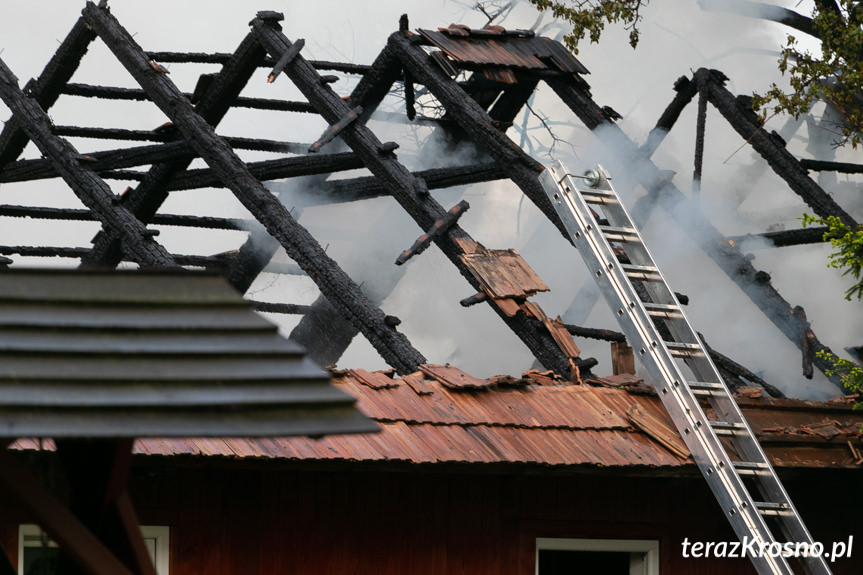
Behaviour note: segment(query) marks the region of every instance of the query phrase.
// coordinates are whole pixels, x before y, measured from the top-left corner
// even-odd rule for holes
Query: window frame
[[[145,525],[140,527],[142,534],[149,551],[151,541],[154,555],[154,565],[157,575],[169,575],[170,567],[170,527],[163,525]],[[23,575],[24,567],[24,551],[26,547],[35,547],[36,545],[27,545],[29,538],[42,537],[44,533],[40,526],[33,524],[20,524],[18,531],[18,554],[17,575]],[[48,547],[57,547],[56,543],[47,538]]]
[[[659,575],[659,554],[660,544],[659,540],[647,539],[612,539],[566,538],[536,537],[535,575],[539,575],[539,554],[541,550],[572,551],[587,551],[633,553],[644,553],[644,575]]]

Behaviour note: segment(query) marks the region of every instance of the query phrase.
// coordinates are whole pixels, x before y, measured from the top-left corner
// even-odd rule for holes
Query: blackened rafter
[[[598,135],[601,142],[614,153],[619,163],[637,176],[644,189],[655,190],[663,200],[661,204],[690,237],[751,300],[780,331],[796,346],[802,350],[803,338],[809,329],[808,325],[793,314],[793,306],[786,301],[770,282],[758,281],[762,276],[734,243],[729,242],[701,212],[691,206],[686,197],[638,147],[617,125],[605,116],[586,88],[558,80],[548,80],[549,85],[562,100],[579,118],[585,126]],[[809,342],[814,351],[831,351],[813,335]],[[815,364],[822,372],[830,370],[832,366],[828,361],[816,357]],[[828,376],[836,385],[841,385],[837,376]]]
[[[130,258],[144,267],[178,267],[168,252],[153,239],[154,232],[149,230],[126,208],[117,204],[116,197],[106,183],[93,171],[79,161],[80,155],[72,145],[52,133],[50,120],[45,112],[35,100],[25,95],[18,87],[17,79],[4,62],[0,59],[0,96],[17,119],[28,138],[36,145],[42,154],[52,162],[61,176],[84,204],[96,215],[106,229],[110,229],[116,234]]]
[[[226,63],[220,73],[211,81],[206,93],[195,109],[204,121],[216,126],[227,112],[231,105],[256,69],[256,65],[264,56],[263,50],[251,35],[247,35],[241,43],[231,60]],[[157,163],[152,166],[143,181],[124,197],[124,201],[133,212],[144,221],[149,221],[168,197],[168,186],[177,175],[187,169],[193,158],[180,158]],[[95,239],[92,253],[85,261],[89,263],[112,266],[117,265],[122,258],[122,251],[115,237],[102,233]],[[188,107],[192,107],[174,86],[174,95]],[[178,132],[173,139],[182,140],[181,136]],[[88,5],[87,9],[91,14],[95,11]],[[152,61],[145,55],[141,57],[148,62]]]
[[[382,143],[362,122],[354,122],[341,133],[341,138],[360,157],[367,168],[373,173],[423,230],[430,228],[436,221],[444,217],[446,211],[433,197],[419,194],[415,186],[415,177],[391,154],[380,154]],[[300,54],[285,68],[284,75],[288,76],[308,100],[330,124],[335,124],[350,111],[350,106],[327,85],[321,83],[319,74]],[[527,345],[542,364],[558,373],[569,374],[571,367],[567,359],[547,330],[538,322],[520,313],[510,317],[493,304],[493,308],[500,316]],[[473,242],[468,233],[456,225],[435,239],[435,243],[474,287],[478,291],[482,288],[460,257],[466,253],[459,241]],[[278,26],[256,18],[250,25],[275,60],[293,45]],[[542,193],[535,170],[531,178]],[[512,171],[501,165],[505,172],[513,179]],[[403,65],[411,67],[403,58]],[[494,130],[499,137],[506,137]],[[417,81],[423,81],[418,73]],[[532,161],[535,169],[539,165]]]
[[[49,61],[38,79],[25,87],[25,91],[36,101],[43,110],[47,110],[56,102],[64,87],[77,69],[91,42],[95,39],[95,35],[89,28],[84,20],[80,18]],[[0,136],[0,167],[4,166],[20,156],[27,144],[28,138],[18,119],[13,116],[6,124]]]
[[[321,291],[359,329],[387,362],[402,373],[413,372],[426,360],[410,343],[405,336],[386,324],[383,312],[369,301],[357,286],[325,252],[307,230],[295,221],[288,211],[249,171],[228,145],[217,135],[204,117],[196,112],[189,101],[168,78],[151,67],[147,55],[107,9],[89,3],[83,10],[84,17],[119,60],[179,129],[199,154],[218,174],[239,200],[284,248],[288,254],[316,283]]]
[[[710,70],[703,68],[696,71],[694,78],[700,89],[704,89],[710,102],[739,134],[766,160],[771,167],[808,206],[821,217],[835,216],[848,226],[855,228],[857,224],[853,217],[843,209],[812,179],[794,156],[786,150],[783,143],[764,130],[753,111],[742,106],[738,99],[723,86],[723,75],[716,74]]]

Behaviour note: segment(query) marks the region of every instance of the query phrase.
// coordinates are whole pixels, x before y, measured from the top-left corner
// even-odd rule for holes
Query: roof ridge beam
[[[445,216],[446,210],[431,196],[419,194],[415,188],[416,177],[391,154],[380,154],[382,144],[371,130],[361,122],[353,122],[341,132],[341,139],[360,157],[367,168],[384,184],[391,194],[424,231],[431,228],[435,222]],[[350,106],[327,85],[321,83],[318,73],[300,53],[283,71],[329,124],[335,124],[350,111]],[[570,374],[569,362],[548,331],[542,324],[522,313],[508,316],[491,301],[490,306],[524,342],[542,364],[562,374]],[[482,288],[460,256],[467,253],[458,240],[473,242],[468,233],[456,224],[433,240],[475,289],[478,291]],[[293,45],[279,27],[257,18],[250,23],[272,57],[278,58]],[[539,190],[548,201],[539,183],[536,172],[532,172],[532,177]]]
[[[144,267],[178,267],[164,247],[153,240],[153,233],[126,208],[115,203],[116,197],[106,183],[94,171],[79,162],[80,155],[70,143],[52,133],[51,121],[35,100],[26,96],[18,87],[17,78],[0,58],[0,96],[16,117],[25,133],[47,159],[55,163],[56,169],[82,202],[93,211],[106,229],[110,229],[121,238],[124,249],[132,259]]]
[[[334,260],[330,258],[307,230],[292,218],[288,211],[249,171],[233,151],[216,133],[205,117],[200,116],[169,78],[152,68],[145,53],[108,10],[89,3],[83,10],[84,16],[100,37],[139,84],[146,88],[156,104],[165,112],[206,162],[210,165],[241,202],[285,249],[290,257],[315,281],[321,291],[357,326],[386,361],[402,373],[413,372],[425,359],[410,343],[405,336],[385,324],[383,311],[373,305]]]
[[[87,25],[83,18],[79,19],[49,61],[36,81],[28,84],[25,90],[40,105],[43,110],[47,110],[55,103],[64,87],[77,69],[91,42],[95,39],[96,35]],[[13,117],[4,127],[0,137],[0,167],[18,158],[26,146],[29,140],[20,123]]]

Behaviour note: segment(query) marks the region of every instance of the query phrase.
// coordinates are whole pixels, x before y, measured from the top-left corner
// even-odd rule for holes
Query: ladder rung
[[[640,242],[638,235],[635,229],[631,228],[608,226],[599,226],[599,228],[608,241],[613,242]]]
[[[752,475],[769,474],[769,468],[768,464],[761,462],[741,462],[733,462],[733,465],[740,475]]]
[[[650,316],[654,317],[670,319],[673,318],[682,318],[683,316],[680,308],[676,305],[670,304],[666,304],[644,303],[643,305]]]
[[[580,193],[585,202],[589,204],[598,204],[602,205],[607,204],[619,204],[618,200],[614,192],[603,190],[594,189],[590,190],[580,190]]]
[[[702,396],[725,395],[726,391],[723,384],[715,382],[703,382],[691,381],[687,383],[689,388],[693,395]]]
[[[627,276],[634,280],[643,281],[662,281],[662,277],[657,268],[650,266],[643,266],[628,264],[621,264],[621,268]]]
[[[773,516],[786,515],[793,515],[792,509],[787,503],[765,502],[755,502],[756,507],[762,515],[769,515]]]
[[[686,358],[705,355],[703,348],[698,344],[674,342],[666,342],[666,346],[674,357],[682,358]]]
[[[738,423],[718,421],[708,421],[709,424],[717,435],[732,435],[746,433],[746,427],[743,423]]]

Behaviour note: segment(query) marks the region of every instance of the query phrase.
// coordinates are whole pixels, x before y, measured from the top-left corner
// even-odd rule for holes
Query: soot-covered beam
[[[228,62],[233,55],[228,53],[197,53],[160,51],[158,52],[147,52],[148,56],[157,62],[172,63],[199,63],[222,64]],[[337,71],[352,74],[363,75],[370,69],[370,65],[313,60],[309,60],[310,64],[318,70]],[[258,67],[271,68],[276,62],[271,58],[265,58],[260,62]]]
[[[97,221],[96,217],[90,210],[82,209],[39,207],[12,205],[0,205],[0,216],[52,220],[79,221]],[[247,230],[253,223],[249,220],[176,214],[158,214],[151,220],[152,224],[195,228],[233,230]]]
[[[641,148],[641,152],[648,158],[654,153],[679,118],[683,110],[692,100],[698,92],[697,84],[685,76],[681,76],[674,84],[675,96],[663,112],[655,126],[650,132],[646,141]]]
[[[380,154],[383,144],[362,122],[354,122],[341,132],[341,139],[360,157],[367,168],[385,185],[392,195],[423,230],[427,230],[447,212],[433,197],[417,192],[416,179],[392,154]],[[329,123],[335,124],[350,111],[350,106],[327,85],[321,83],[319,74],[300,54],[286,68],[284,72]],[[500,316],[527,345],[542,364],[558,373],[569,375],[570,367],[568,361],[544,326],[520,313],[510,318],[497,307],[493,306]],[[476,290],[480,291],[481,287],[461,258],[466,253],[459,241],[474,242],[460,226],[454,225],[446,233],[435,238],[435,242]],[[292,44],[277,25],[256,19],[251,22],[253,28],[273,58],[280,57]],[[542,193],[536,173],[533,172],[533,178]],[[498,137],[506,137],[495,130]]]
[[[153,233],[126,208],[116,203],[116,197],[109,187],[98,175],[79,161],[80,155],[71,144],[53,134],[51,128],[51,121],[35,100],[26,96],[18,87],[17,79],[4,62],[0,59],[0,96],[16,117],[25,133],[47,159],[53,162],[58,172],[79,198],[98,218],[106,229],[114,231],[132,260],[144,267],[178,267],[165,249],[153,239]]]
[[[561,99],[579,118],[585,126],[596,134],[604,145],[611,151],[619,169],[626,169],[635,174],[644,188],[657,190],[662,205],[689,236],[750,299],[781,332],[796,346],[801,347],[801,336],[808,328],[792,315],[793,308],[769,282],[757,281],[761,276],[736,245],[723,236],[704,215],[690,204],[685,196],[637,146],[618,126],[604,116],[600,107],[592,98],[588,89],[571,82],[551,79],[547,82]],[[814,336],[810,344],[815,351],[831,351]],[[831,363],[816,357],[814,363],[823,372],[831,369]],[[828,376],[836,385],[841,385],[837,376]]]
[[[119,87],[103,86],[96,86],[84,84],[71,83],[65,86],[63,93],[67,95],[123,101],[150,101],[146,90]],[[305,102],[279,100],[244,97],[236,97],[233,102],[233,107],[275,111],[314,113],[315,109]],[[183,93],[191,101],[194,94]]]
[[[255,70],[257,62],[264,57],[265,53],[253,36],[247,35],[241,42],[234,55],[211,81],[205,94],[194,108],[203,120],[215,126],[220,122]],[[190,164],[192,158],[179,158],[153,164],[139,185],[124,197],[124,202],[142,221],[149,221],[168,197],[169,185],[177,175],[186,170]],[[115,238],[103,233],[96,238],[91,256],[86,260],[90,263],[111,266],[117,265],[122,257],[121,249]],[[175,97],[187,108],[192,105],[176,91]],[[172,135],[171,140],[182,141],[184,136],[176,130]]]
[[[147,56],[130,35],[107,10],[89,3],[83,10],[84,17],[118,59],[167,115],[201,156],[218,174],[239,200],[284,248],[288,254],[316,283],[321,291],[367,338],[384,359],[401,373],[413,372],[426,360],[410,343],[407,338],[384,322],[385,314],[364,296],[359,288],[327,254],[307,230],[294,220],[286,208],[252,175],[230,147],[217,135],[205,118],[199,115],[170,79],[153,69]]]
[[[771,167],[789,186],[818,216],[825,217],[834,216],[839,218],[844,224],[854,228],[857,224],[853,217],[843,209],[815,182],[811,178],[794,156],[787,151],[782,143],[763,130],[754,112],[744,107],[733,94],[724,87],[724,76],[703,68],[696,71],[694,78],[700,89],[705,87],[709,101],[723,116],[729,123],[768,163]]]
[[[50,60],[37,80],[24,89],[31,95],[43,110],[47,110],[56,102],[63,88],[77,69],[90,44],[97,37],[81,17],[76,23]],[[23,151],[28,141],[27,136],[18,120],[13,117],[4,127],[0,137],[0,167],[16,159]]]
[[[827,227],[814,227],[808,228],[768,232],[729,237],[730,240],[736,243],[744,242],[748,240],[758,238],[766,240],[776,247],[780,247],[809,244],[825,242],[824,235],[827,231]]]

